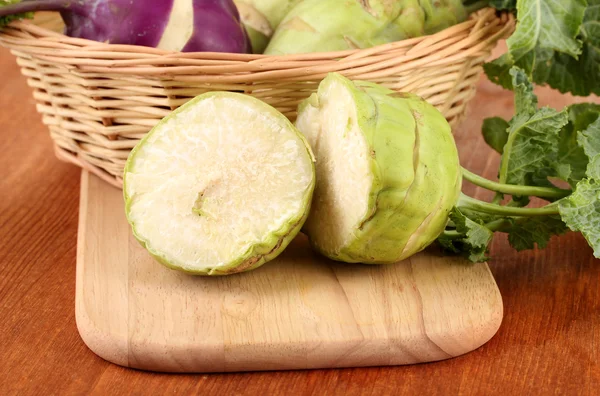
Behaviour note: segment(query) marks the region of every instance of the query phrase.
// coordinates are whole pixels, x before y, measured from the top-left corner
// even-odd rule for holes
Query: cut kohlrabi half
[[[165,118],[135,147],[128,158],[124,174],[124,193],[127,217],[135,236],[158,261],[171,268],[198,275],[224,275],[254,269],[276,257],[298,233],[307,217],[315,182],[314,162],[310,148],[302,135],[280,112],[257,99],[237,93],[211,92],[195,98]]]
[[[445,228],[449,213],[459,197],[462,179],[457,150],[449,124],[438,110],[415,95],[399,93],[368,82],[353,82],[338,74],[331,74],[320,83],[317,92],[300,105],[296,125],[309,141],[316,159],[316,185],[311,212],[303,229],[316,249],[326,256],[339,261],[381,264],[397,262],[420,251],[433,242]]]

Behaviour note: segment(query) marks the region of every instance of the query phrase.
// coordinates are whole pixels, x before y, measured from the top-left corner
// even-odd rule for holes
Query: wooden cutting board
[[[195,277],[170,270],[155,262],[133,238],[125,218],[121,191],[84,171],[82,177],[77,262],[76,301],[76,320],[81,337],[91,350],[103,358],[120,365],[149,370],[175,372],[213,372],[397,365],[446,359],[472,351],[488,341],[500,326],[503,310],[501,296],[487,265],[467,263],[458,258],[448,258],[431,251],[419,254],[403,262],[385,266],[353,265],[332,262],[312,253],[304,236],[299,236],[279,258],[251,272],[223,277]]]

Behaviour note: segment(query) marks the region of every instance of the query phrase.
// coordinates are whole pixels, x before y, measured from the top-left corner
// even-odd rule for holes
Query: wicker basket
[[[412,92],[421,96],[437,107],[454,126],[465,113],[466,104],[473,96],[483,63],[499,40],[511,32],[514,27],[514,18],[505,14],[498,15],[492,8],[474,13],[469,20],[434,35],[387,44],[368,49],[329,53],[277,56],[219,53],[175,53],[146,47],[105,44],[82,39],[71,38],[28,21],[15,22],[0,33],[0,43],[11,49],[34,92],[37,108],[49,129],[59,157],[89,170],[114,185],[121,186],[124,164],[131,149],[162,117],[195,96],[208,91],[228,90],[248,93],[272,105],[294,121],[299,102],[314,92],[320,80],[330,72],[338,72],[351,78],[378,82],[394,90]]]

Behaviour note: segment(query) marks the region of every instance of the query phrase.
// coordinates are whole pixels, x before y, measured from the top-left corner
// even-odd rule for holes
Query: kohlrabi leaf
[[[562,53],[553,48],[536,48],[534,60],[532,67],[534,82],[541,85],[547,84],[563,93],[568,92],[580,96],[587,96],[592,93],[600,94],[600,0],[588,0],[588,5],[578,38],[582,43],[581,54],[577,57]]]
[[[578,183],[574,192],[569,196],[559,201],[559,211],[562,219],[571,230],[581,232],[593,249],[595,257],[600,258],[600,183],[592,179],[583,179]]]
[[[25,13],[21,13],[0,17],[0,27],[7,25],[15,20],[24,19],[29,19],[33,18],[33,12],[29,12]],[[21,2],[21,0],[0,0],[0,7]]]
[[[568,107],[569,119],[569,124],[573,126],[576,131],[581,131],[587,129],[600,115],[600,104],[592,103],[578,103],[572,105]]]
[[[559,132],[567,124],[568,120],[566,111],[559,112],[548,107],[537,109],[537,98],[533,92],[533,88],[523,70],[514,67],[510,72],[515,93],[515,105],[516,113],[509,123],[508,138],[503,150],[499,178],[500,183],[527,185],[550,186],[546,176],[553,176],[556,159],[558,155]]]
[[[536,112],[538,104],[538,98],[534,93],[532,84],[523,70],[516,67],[514,67],[508,72],[512,78],[512,86],[515,93],[514,106],[517,117],[521,114],[532,114]]]
[[[500,154],[502,154],[505,145],[508,139],[508,133],[509,123],[505,120],[499,117],[495,117],[491,118],[488,118],[484,120],[482,128],[483,137],[487,144]]]
[[[566,232],[567,228],[559,216],[544,216],[542,217],[535,217],[523,218],[513,221],[509,227],[504,231],[508,232],[508,239],[511,246],[518,251],[534,249],[537,244],[537,248],[545,248],[552,236],[562,234]]]
[[[505,53],[498,58],[490,62],[484,64],[483,68],[489,80],[507,89],[512,89],[511,78],[509,73],[511,69],[515,64],[515,63],[510,56],[509,53]]]
[[[587,103],[573,105],[569,107],[568,112],[569,123],[561,130],[558,150],[558,158],[555,165],[556,175],[563,180],[567,181],[573,187],[582,179],[586,177],[586,172],[589,164],[600,151],[600,121],[598,120],[600,113],[600,105]]]
[[[485,66],[486,73],[491,80],[507,88],[511,88],[509,70],[515,65],[523,69],[536,83],[541,84],[548,82],[556,88],[573,85],[566,81],[559,81],[566,76],[560,69],[560,65],[553,66],[557,55],[572,59],[576,62],[580,62],[585,58],[593,58],[594,52],[587,55],[583,54],[582,43],[594,42],[586,39],[586,31],[582,31],[582,24],[586,10],[586,0],[518,0],[517,5],[517,28],[511,37],[507,40],[508,52]],[[591,21],[595,14],[593,9],[589,17]],[[588,29],[595,33],[595,27],[590,25]],[[581,74],[579,78],[587,78],[585,74]],[[600,0],[590,0],[595,3]]]
[[[490,0],[489,4],[493,7],[500,10],[512,10],[516,8],[517,0]]]
[[[559,112],[550,108],[542,108],[530,116],[525,113],[519,114],[511,121],[508,141],[504,148],[500,171],[500,183],[527,185],[536,180],[540,174],[545,174],[554,165],[553,160],[558,154],[559,133],[568,120],[566,111]]]
[[[487,256],[488,246],[493,237],[493,232],[485,226],[474,221],[467,217],[457,208],[453,208],[449,216],[455,227],[454,232],[458,234],[450,236],[443,234],[438,238],[438,242],[446,249],[452,252],[461,254],[473,262],[482,262],[487,260]]]
[[[507,42],[511,56],[516,61],[520,59],[538,46],[542,48],[551,48],[557,51],[576,57],[581,53],[581,43],[575,38],[579,33],[583,19],[586,6],[586,0],[518,0],[517,5],[517,11],[518,25],[516,30]]]
[[[595,157],[591,159],[589,163],[587,168],[586,173],[588,176],[597,180],[600,180],[600,155],[596,155]]]
[[[586,175],[590,178],[600,180],[600,117],[597,116],[596,120],[587,126],[588,127],[578,133],[578,142],[588,159],[588,164],[586,170]]]

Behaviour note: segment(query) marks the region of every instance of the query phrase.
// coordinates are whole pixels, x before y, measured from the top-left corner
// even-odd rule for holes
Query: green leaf
[[[513,60],[517,61],[537,47],[548,48],[576,57],[581,53],[581,43],[576,38],[579,33],[587,4],[585,0],[518,0],[517,5],[518,26],[513,35],[506,41]]]
[[[559,201],[559,211],[562,219],[571,230],[581,232],[593,249],[595,257],[600,258],[600,183],[595,180],[584,179],[578,183],[573,194]]]
[[[513,35],[507,40],[508,52],[499,58],[484,66],[485,72],[492,81],[510,90],[511,86],[508,76],[510,68],[516,65],[525,71],[527,75],[540,85],[548,82],[551,86],[565,90],[581,89],[579,82],[569,82],[573,78],[588,78],[587,74],[567,75],[561,63],[572,61],[584,65],[587,72],[597,71],[598,63],[591,62],[598,54],[585,46],[594,42],[589,37],[595,37],[597,27],[593,24],[583,25],[584,17],[591,22],[599,20],[593,7],[586,8],[586,0],[518,0],[517,5],[517,13],[518,25]],[[600,2],[600,0],[590,0],[590,4]],[[569,64],[569,68],[577,65]]]
[[[509,137],[503,153],[500,171],[500,183],[527,185],[535,181],[537,176],[544,174],[553,167],[558,151],[559,134],[562,128],[568,121],[566,111],[558,112],[548,107],[540,109],[531,116],[525,113],[519,114],[510,122]],[[538,181],[535,185],[541,185]]]
[[[600,180],[599,174],[600,158],[600,117],[597,117],[595,121],[588,125],[588,127],[578,133],[578,144],[582,147],[585,154],[590,160],[586,169],[586,174],[588,177]]]
[[[32,19],[34,14],[35,13],[29,12],[28,13],[14,14],[0,17],[0,27],[4,26],[10,23],[15,20],[24,19]],[[0,7],[21,2],[21,0],[0,0]]]
[[[511,201],[506,206],[523,207],[529,205],[530,201],[530,197],[528,196],[513,196]],[[531,184],[538,185],[540,184],[532,183]]]
[[[490,6],[500,10],[514,10],[516,7],[517,0],[490,0]]]
[[[467,207],[460,207],[462,208],[455,207],[455,209],[460,211],[460,213],[476,223],[480,224],[484,224],[492,221],[498,219],[497,215],[484,213],[472,210]]]
[[[513,66],[510,73],[515,94],[515,105],[516,113],[509,123],[508,138],[503,150],[499,175],[500,183],[523,185],[552,187],[547,177],[556,175],[556,161],[558,153],[559,134],[568,121],[567,114],[564,110],[560,112],[550,108],[537,109],[537,98],[533,92],[533,87],[523,70]],[[516,203],[527,205],[527,197],[513,197]]]
[[[508,239],[511,246],[518,251],[534,249],[536,245],[540,248],[545,248],[553,235],[557,235],[564,234],[568,229],[559,216],[547,216],[545,217],[537,217],[523,218],[513,221],[509,227],[504,231],[508,232]]]
[[[573,127],[577,131],[582,131],[589,127],[600,115],[600,104],[592,103],[579,103],[571,105],[568,109],[569,113],[569,120]]]
[[[586,176],[591,179],[600,180],[600,105],[594,104],[582,104],[573,106],[577,118],[577,123],[575,127],[578,132],[577,142],[589,160],[585,172]]]
[[[482,262],[487,260],[488,247],[493,237],[493,232],[489,229],[465,216],[456,206],[449,215],[450,220],[454,223],[455,230],[459,235],[458,239],[457,237],[449,238],[443,234],[438,238],[438,242],[445,248],[450,251],[455,253],[459,253],[463,255],[473,262]]]
[[[515,111],[517,115],[520,113],[533,114],[537,109],[538,103],[538,99],[533,90],[533,86],[525,73],[521,68],[514,67],[508,72],[512,77],[512,87],[515,92]]]
[[[600,0],[588,0],[589,5],[586,9],[583,23],[578,37],[582,44],[581,54],[576,58],[549,48],[537,48],[535,52],[535,65],[531,68],[534,82],[541,85],[547,84],[563,93],[568,92],[580,96],[587,96],[593,93],[600,94]]]
[[[482,128],[483,137],[487,144],[500,154],[502,154],[505,145],[508,139],[508,133],[509,123],[505,120],[499,117],[495,117],[491,118],[488,118],[484,120]]]
[[[524,71],[529,79],[533,79],[532,75],[534,71],[537,61],[536,56],[539,46],[535,50],[525,54],[522,58],[515,62],[511,56],[510,52],[505,54],[493,61],[484,65],[484,69],[491,80],[507,89],[513,89],[512,83],[511,70],[514,66]]]
[[[586,171],[586,173],[588,177],[593,178],[597,180],[600,180],[600,155],[596,155],[595,157],[591,159]]]
[[[491,62],[485,63],[483,67],[488,79],[496,84],[501,86],[507,89],[512,89],[512,78],[509,73],[511,69],[515,64],[509,53],[506,53]]]
[[[586,171],[591,158],[595,156],[600,150],[600,139],[598,127],[591,126],[591,124],[598,120],[600,113],[600,105],[587,103],[573,105],[569,107],[568,112],[569,123],[561,130],[560,135],[558,151],[558,156],[555,168],[557,176],[566,181],[573,187],[582,179],[586,177]],[[584,147],[587,147],[589,154],[584,151]],[[594,147],[597,147],[594,154]],[[594,135],[599,137],[594,139]]]

